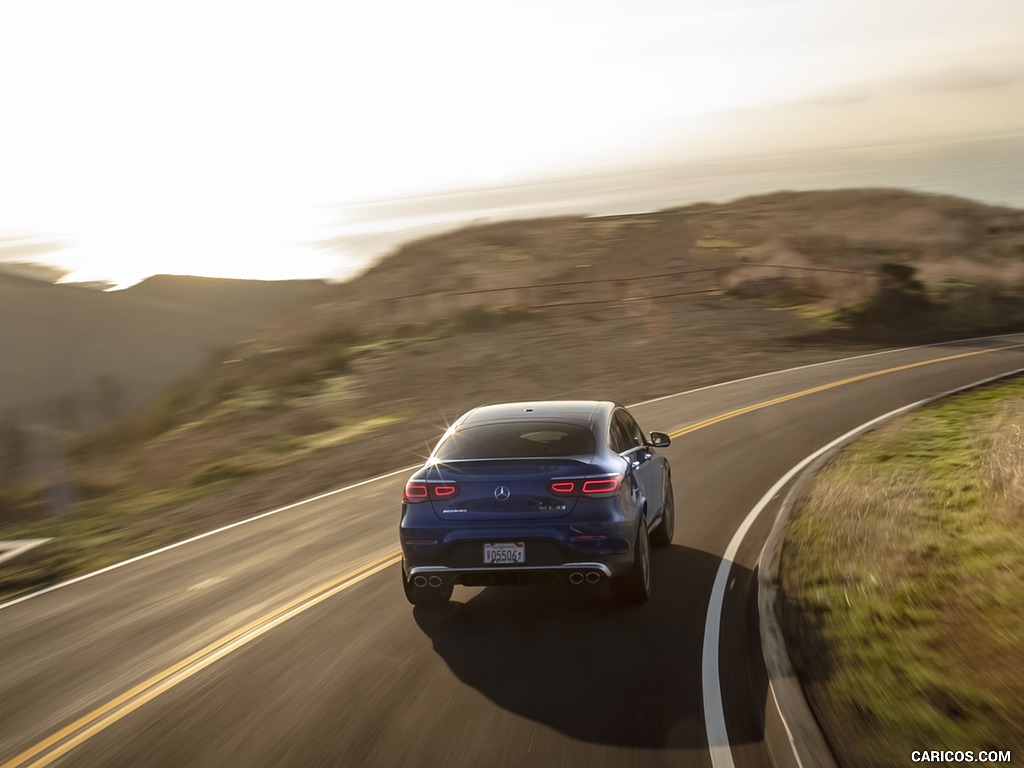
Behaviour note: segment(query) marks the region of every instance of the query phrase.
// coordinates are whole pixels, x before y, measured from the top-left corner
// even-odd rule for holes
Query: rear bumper
[[[572,545],[563,538],[537,537],[537,531],[530,531],[531,535],[479,536],[479,531],[460,531],[434,544],[416,544],[403,540],[402,545],[405,575],[408,579],[418,573],[442,575],[445,582],[468,585],[514,584],[564,580],[577,583],[571,579],[574,572],[582,573],[585,582],[588,573],[596,573],[599,580],[611,579],[626,573],[633,566],[633,554],[630,540],[623,538],[608,538]],[[486,542],[524,542],[526,549],[526,563],[489,564],[484,562],[484,547]]]
[[[590,573],[591,583],[616,578],[628,572],[633,564],[637,521],[617,514],[609,514],[610,519],[581,519],[575,514],[562,521],[510,519],[489,523],[458,521],[438,524],[432,513],[428,517],[418,508],[405,510],[399,530],[406,579],[412,579],[418,575],[439,578],[446,584],[483,585],[566,581],[579,584],[578,573],[585,584]],[[526,549],[524,563],[485,564],[485,544],[522,542]]]

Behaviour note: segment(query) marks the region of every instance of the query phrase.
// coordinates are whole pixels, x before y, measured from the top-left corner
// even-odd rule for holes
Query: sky
[[[447,191],[521,184],[527,180],[578,178],[618,169],[667,167],[730,158],[864,146],[937,143],[967,137],[1024,134],[1024,3],[1020,0],[704,0],[521,0],[509,4],[474,0],[174,0],[6,0],[0,8],[0,259],[39,258],[72,270],[71,279],[105,279],[123,285],[159,272],[273,279],[343,275],[352,265],[339,250],[318,246],[361,231],[359,215],[369,200],[422,199]]]

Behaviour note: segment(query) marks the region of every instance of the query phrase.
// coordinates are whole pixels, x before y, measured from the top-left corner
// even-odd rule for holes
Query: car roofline
[[[610,401],[574,400],[554,400],[552,401],[529,401],[498,403],[475,407],[458,419],[456,425],[479,423],[488,423],[511,422],[531,418],[540,421],[561,421],[569,423],[579,423],[594,424],[603,421],[603,417],[611,414],[620,404]],[[565,413],[571,406],[575,406],[573,412]],[[584,410],[579,406],[590,406]],[[494,416],[488,416],[488,412],[492,412]],[[517,413],[511,409],[519,409]]]

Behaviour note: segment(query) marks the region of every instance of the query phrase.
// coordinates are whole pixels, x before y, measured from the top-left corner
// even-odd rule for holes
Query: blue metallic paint
[[[403,503],[400,526],[404,577],[409,580],[415,572],[440,574],[447,589],[451,584],[474,580],[482,570],[494,574],[499,584],[503,575],[567,577],[570,563],[603,565],[602,572],[620,578],[633,568],[638,531],[648,532],[660,523],[663,512],[663,492],[668,480],[668,462],[650,443],[619,453],[611,448],[609,432],[613,415],[623,408],[611,402],[551,401],[503,404],[474,409],[455,422],[438,445],[463,425],[522,419],[587,425],[593,433],[597,447],[593,456],[502,460],[501,473],[493,474],[481,460],[442,463],[436,460],[437,447],[425,464],[409,480],[449,481],[481,473],[497,486],[506,486],[516,495],[518,479],[511,473],[517,461],[530,468],[529,497],[537,497],[538,463],[571,462],[568,473],[579,478],[621,473],[625,479],[620,493],[603,499],[574,495],[575,505],[565,510],[530,509],[521,502],[503,510],[503,503],[492,503],[488,509],[462,511],[458,496],[442,502]],[[482,564],[483,542],[526,541],[527,566]],[[604,540],[573,541],[573,536],[604,535]],[[480,561],[473,564],[471,547],[480,545]],[[411,544],[412,540],[434,540],[435,544]],[[450,515],[442,514],[444,508],[457,510]]]

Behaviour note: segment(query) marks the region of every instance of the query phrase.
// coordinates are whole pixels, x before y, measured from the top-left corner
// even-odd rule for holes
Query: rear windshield
[[[547,422],[523,422],[518,421],[467,426],[459,429],[442,442],[435,451],[436,458],[444,460],[492,458],[562,457],[586,455],[592,455],[596,446],[590,429],[578,425]]]

